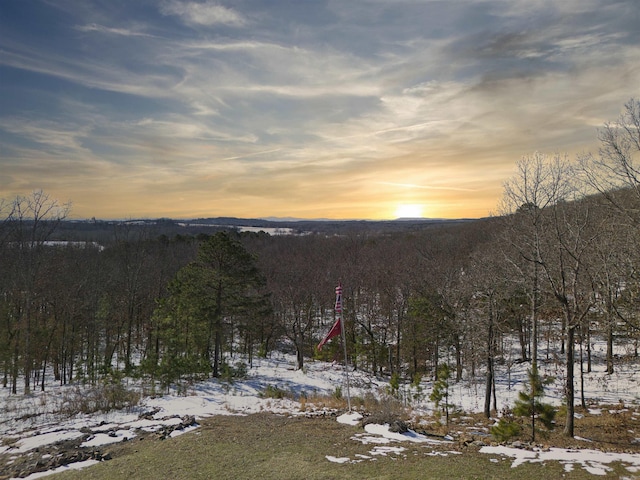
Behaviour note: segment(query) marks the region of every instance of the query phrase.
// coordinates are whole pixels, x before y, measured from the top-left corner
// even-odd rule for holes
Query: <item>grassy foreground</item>
[[[433,447],[425,444],[397,443],[393,445],[407,448],[403,453],[363,460],[358,463],[339,464],[328,461],[325,456],[348,457],[353,460],[359,459],[358,454],[369,455],[374,445],[365,445],[353,439],[354,435],[364,433],[362,428],[339,424],[334,418],[288,418],[267,413],[248,416],[220,416],[204,419],[199,429],[172,439],[160,440],[150,438],[126,442],[110,448],[113,459],[79,471],[65,472],[54,477],[61,480],[80,479],[113,480],[118,479],[169,479],[173,480],[210,479],[417,479],[532,479],[561,478],[580,479],[594,477],[578,466],[571,472],[566,472],[558,462],[549,462],[545,465],[526,463],[511,469],[511,459],[500,459],[471,450],[456,455],[446,452],[457,448],[452,445],[438,448],[441,455],[434,455]],[[610,479],[630,474],[619,466],[615,466]]]

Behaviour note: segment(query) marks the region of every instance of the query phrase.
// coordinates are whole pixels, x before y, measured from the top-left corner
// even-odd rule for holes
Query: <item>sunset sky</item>
[[[183,1],[179,0],[1,0],[0,5],[0,198],[11,199],[40,189],[62,202],[72,201],[72,218],[187,218],[212,216],[387,219],[416,216],[439,218],[484,217],[496,210],[504,181],[512,174],[516,160],[537,150],[552,154],[597,151],[597,128],[618,117],[625,102],[640,95],[640,6],[637,0],[285,0]]]

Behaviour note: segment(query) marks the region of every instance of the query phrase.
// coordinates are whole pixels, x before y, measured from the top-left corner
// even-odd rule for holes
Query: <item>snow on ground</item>
[[[348,412],[337,417],[337,421],[344,424],[353,426],[357,426],[363,417],[360,413],[354,412]]]
[[[31,450],[63,440],[83,438],[82,446],[95,447],[132,438],[139,432],[152,432],[172,426],[171,437],[197,428],[197,419],[215,415],[243,415],[262,412],[290,415],[303,415],[298,398],[331,395],[340,387],[345,394],[343,367],[330,363],[309,361],[303,371],[294,369],[295,357],[274,353],[271,358],[255,360],[246,380],[227,383],[212,379],[189,387],[185,396],[170,391],[167,395],[142,398],[139,406],[132,410],[65,417],[55,414],[66,392],[79,387],[47,385],[47,392],[34,392],[28,395],[10,395],[8,388],[0,389],[0,453],[14,458]],[[513,449],[502,447],[483,447],[482,452],[512,458],[514,467],[525,461],[539,462],[554,460],[564,463],[567,470],[579,466],[596,475],[608,470],[607,464],[613,461],[622,461],[632,473],[640,470],[640,454],[617,455],[590,450],[549,449],[545,451]],[[603,367],[597,366],[591,374],[585,374],[585,393],[592,415],[602,410],[601,405],[612,404],[638,405],[640,401],[640,370],[635,363],[620,363],[614,375],[606,375]],[[368,455],[359,455],[354,459],[326,456],[328,461],[342,463],[370,460],[381,455],[402,457],[406,443],[440,446],[429,455],[459,454],[447,449],[447,439],[438,440],[410,431],[404,434],[393,433],[384,425],[367,425],[364,433],[354,433],[353,440],[373,447]],[[499,379],[497,385],[498,409],[512,405],[526,378],[527,364],[512,363],[510,368],[499,364]],[[481,412],[484,404],[483,378],[478,378],[476,382],[465,380],[458,383],[451,381],[449,402],[465,412]],[[378,378],[357,371],[350,374],[351,397],[381,396],[388,386],[388,379]],[[433,406],[428,399],[433,384],[425,379],[420,390],[408,386],[401,388],[400,394],[410,400],[416,414],[431,414]],[[556,383],[547,389],[546,401],[560,405],[562,396],[564,368],[556,363],[541,361],[541,373],[556,377]],[[290,398],[265,398],[263,394],[268,386],[288,393]],[[347,425],[357,425],[360,419],[355,412],[338,417],[338,421]],[[579,368],[576,368],[576,401],[579,399]],[[183,419],[189,416],[195,417],[195,424],[182,425]],[[70,468],[63,467],[45,473],[54,473]],[[40,473],[28,478],[39,478]]]
[[[449,440],[437,440],[415,432],[412,429],[405,433],[399,433],[390,431],[389,425],[367,424],[364,428],[366,433],[357,433],[351,438],[365,445],[374,445],[368,455],[357,454],[354,459],[347,457],[335,457],[328,455],[326,457],[330,462],[339,463],[358,463],[366,460],[370,460],[378,456],[386,456],[391,455],[398,456],[402,456],[406,448],[402,446],[390,445],[405,442],[435,445],[445,445],[452,442]],[[355,413],[346,413],[337,418],[338,422],[353,426],[358,425],[358,421],[362,419],[362,415]],[[454,454],[460,454],[460,452],[451,451],[449,452],[439,452],[437,453],[443,455]]]
[[[85,461],[77,462],[62,466],[56,468],[48,471],[35,473],[30,475],[26,477],[21,478],[20,480],[32,480],[43,477],[52,475],[56,473],[61,473],[66,471],[82,469],[100,463],[96,460],[87,460]],[[18,480],[16,479],[9,479],[12,480]]]
[[[606,465],[613,462],[621,462],[625,464],[628,471],[633,473],[640,472],[640,455],[636,454],[603,452],[598,450],[580,449],[567,449],[555,448],[526,450],[501,446],[485,446],[480,449],[481,453],[493,454],[513,458],[512,469],[525,462],[541,463],[547,461],[557,461],[564,465],[567,472],[572,471],[577,464],[590,473],[596,475],[605,475],[613,469]]]

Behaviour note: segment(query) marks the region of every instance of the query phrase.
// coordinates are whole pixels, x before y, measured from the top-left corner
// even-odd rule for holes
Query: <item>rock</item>
[[[160,411],[160,407],[155,407],[155,408],[149,411],[141,413],[138,418],[141,419],[153,420],[155,415]]]
[[[404,421],[400,420],[393,420],[389,425],[389,431],[395,433],[405,433],[409,430],[407,425]]]
[[[180,427],[183,428],[197,425],[196,421],[195,416],[188,415],[183,417],[182,416]]]

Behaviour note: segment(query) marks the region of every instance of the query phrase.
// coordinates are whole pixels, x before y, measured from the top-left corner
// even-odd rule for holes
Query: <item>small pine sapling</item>
[[[449,418],[449,410],[450,406],[448,402],[449,392],[449,388],[450,368],[447,364],[443,364],[438,369],[436,376],[436,380],[429,398],[434,402],[435,410],[437,415],[445,414],[445,424],[448,428]]]
[[[412,380],[411,387],[416,390],[413,392],[412,397],[413,401],[418,402],[422,401],[424,397],[423,387],[421,385],[422,375],[418,373],[415,373]]]
[[[553,430],[556,412],[555,408],[550,404],[541,402],[544,396],[544,386],[549,384],[552,379],[543,380],[535,367],[528,371],[529,382],[525,390],[518,393],[518,398],[515,402],[513,411],[515,415],[523,417],[530,417],[531,423],[532,441],[535,441],[536,432],[541,431],[536,428],[536,423],[541,423],[548,430]]]
[[[505,442],[519,435],[521,431],[521,428],[519,424],[513,421],[509,421],[501,417],[497,424],[491,427],[490,431],[492,436],[500,442]]]
[[[513,413],[510,409],[506,408],[502,411],[502,415],[498,422],[490,428],[490,433],[497,441],[502,442],[508,441],[514,437],[517,437],[521,432],[521,427],[514,417]]]
[[[399,398],[400,378],[399,374],[395,371],[391,376],[389,383],[389,385],[387,388],[387,393],[393,397],[395,398]]]

